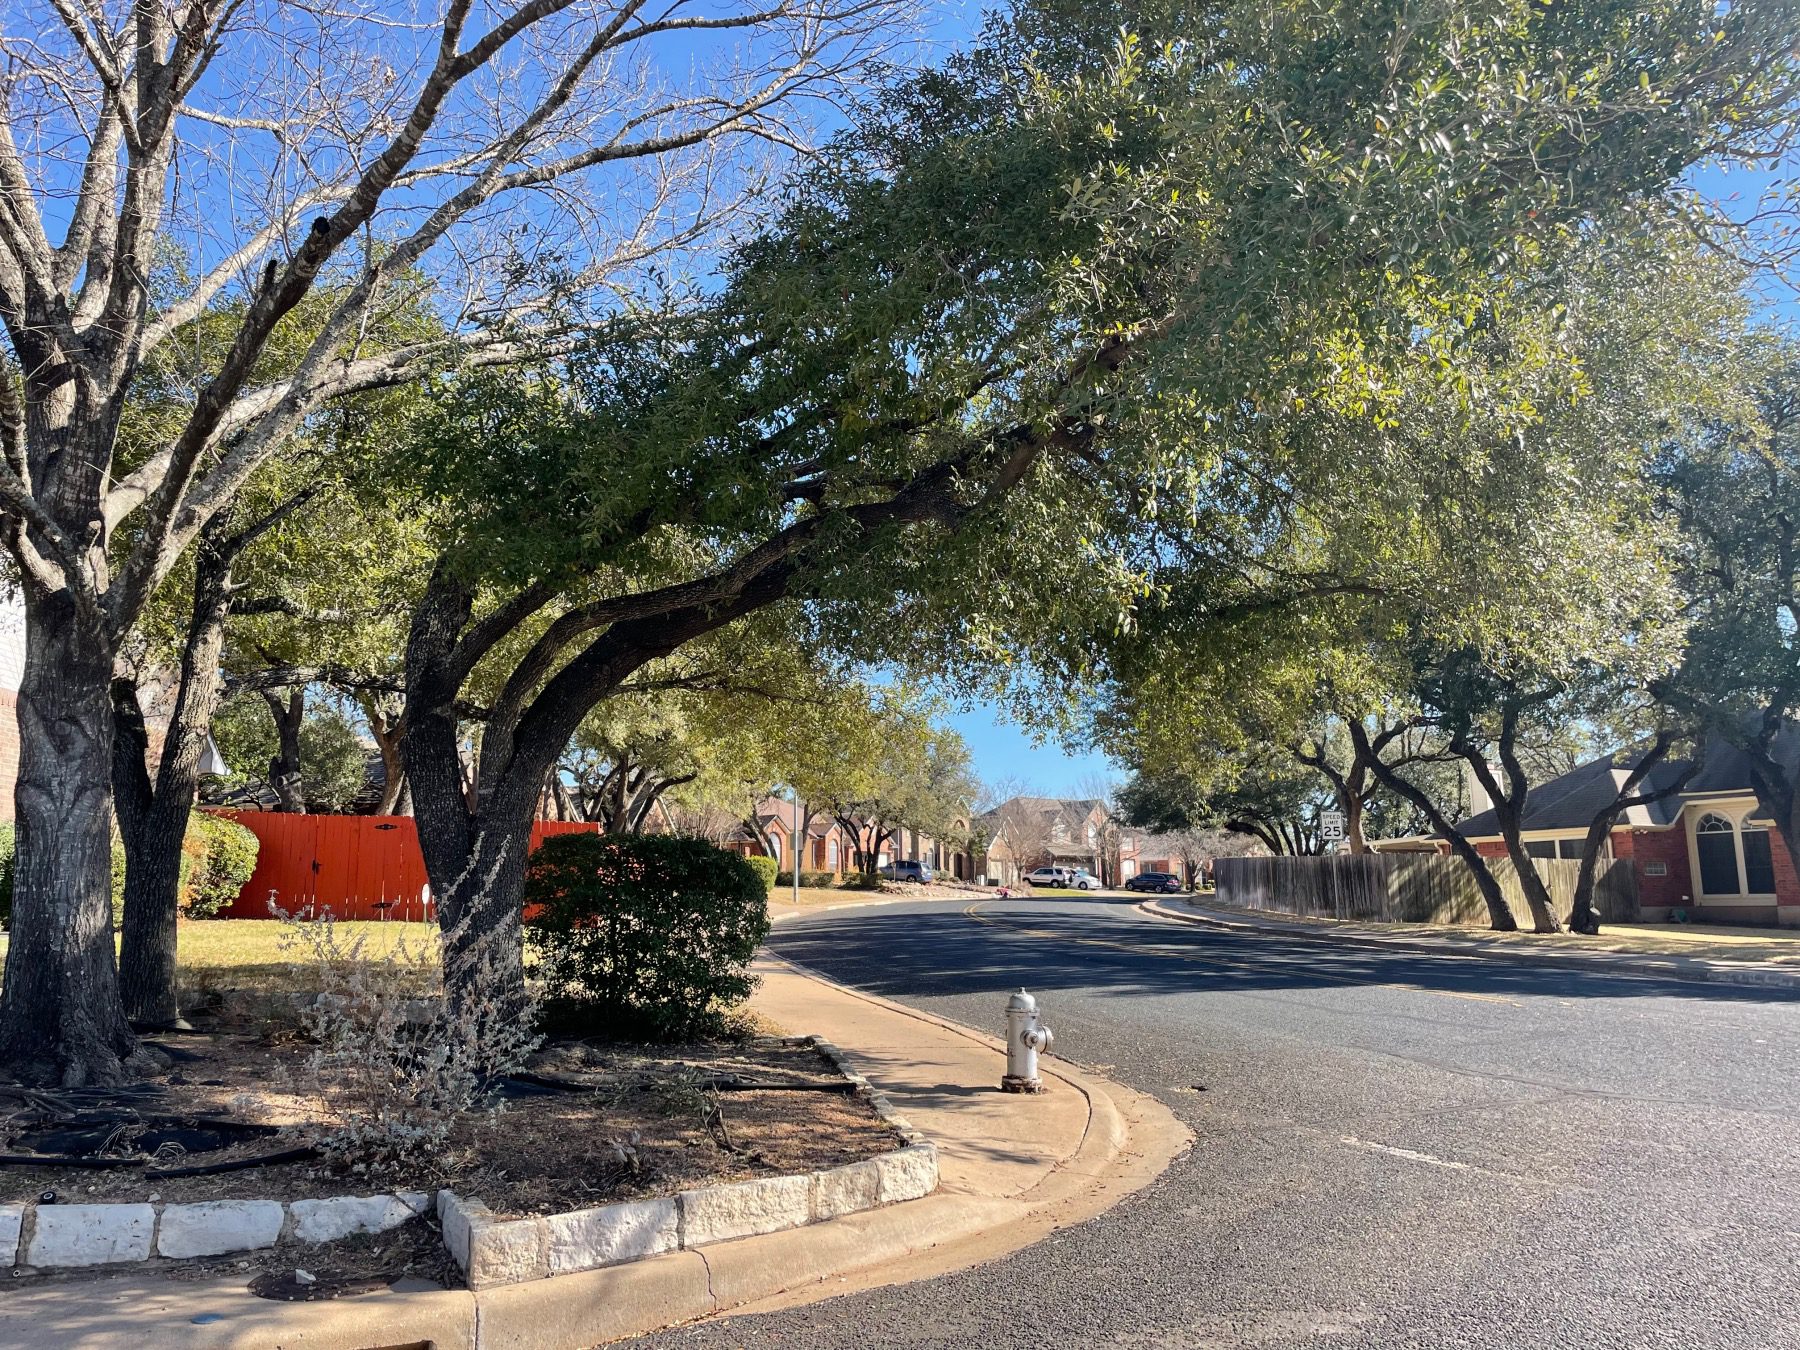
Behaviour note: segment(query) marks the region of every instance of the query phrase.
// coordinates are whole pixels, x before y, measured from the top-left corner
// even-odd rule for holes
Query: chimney
[[[1482,784],[1472,765],[1465,761],[1463,771],[1469,802],[1468,817],[1474,817],[1492,808],[1494,804]],[[1488,768],[1493,772],[1493,765]]]

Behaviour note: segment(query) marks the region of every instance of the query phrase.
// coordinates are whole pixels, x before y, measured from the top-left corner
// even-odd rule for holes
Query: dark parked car
[[[1173,874],[1162,872],[1144,872],[1135,875],[1124,882],[1125,890],[1169,894],[1180,893],[1183,889],[1180,879]]]

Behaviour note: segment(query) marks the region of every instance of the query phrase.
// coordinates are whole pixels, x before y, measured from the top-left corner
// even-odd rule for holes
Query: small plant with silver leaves
[[[498,935],[477,937],[469,954],[468,996],[453,1005],[443,995],[443,952],[463,949],[472,914],[482,910],[477,896],[454,931],[416,938],[364,928],[348,933],[329,916],[297,918],[270,907],[285,926],[283,945],[320,991],[300,1017],[313,1046],[302,1066],[303,1086],[320,1104],[327,1120],[316,1141],[329,1158],[358,1171],[383,1166],[440,1165],[495,1121],[505,1103],[491,1091],[492,1079],[519,1070],[539,1044],[535,999],[520,1008],[516,984],[506,982]]]

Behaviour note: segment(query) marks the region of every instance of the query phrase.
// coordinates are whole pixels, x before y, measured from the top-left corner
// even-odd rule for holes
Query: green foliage
[[[880,888],[880,880],[878,876],[866,873],[854,872],[846,874],[838,885],[841,889],[852,890],[876,890]]]
[[[722,1031],[727,1013],[755,988],[747,966],[768,931],[767,888],[748,861],[702,841],[665,835],[611,836],[581,833],[551,837],[534,853],[527,873],[525,901],[537,910],[526,926],[526,939],[545,989],[545,1016],[557,1024],[615,1038],[676,1039]]]
[[[116,830],[111,840],[110,878],[111,924],[115,931],[121,928],[123,923],[127,859],[123,842]]]
[[[300,751],[302,771],[309,808],[341,811],[362,792],[367,782],[367,754],[349,717],[335,706],[309,711],[300,731]]]
[[[1655,466],[1655,478],[1683,531],[1674,564],[1693,619],[1685,667],[1675,693],[1684,701],[1705,709],[1716,729],[1745,745],[1762,738],[1761,713],[1770,708],[1777,717],[1800,709],[1800,511],[1800,341],[1771,333],[1754,333],[1727,347],[1721,357],[1732,373],[1736,402],[1717,409],[1698,408],[1696,420],[1662,447]]]
[[[784,560],[762,593],[804,594],[823,638],[859,658],[907,662],[1019,701],[1081,687],[1098,663],[1070,634],[1130,625],[1164,558],[1198,553],[1212,578],[1316,573],[1343,560],[1398,576],[1414,563],[1413,531],[1436,547],[1504,507],[1519,433],[1580,390],[1584,364],[1564,343],[1556,306],[1531,303],[1539,276],[1578,239],[1652,236],[1680,211],[1658,195],[1704,155],[1761,149],[1781,134],[1794,89],[1791,32],[1775,6],[1496,3],[1487,7],[1252,3],[1076,6],[1057,0],[999,19],[974,52],[880,94],[783,194],[784,212],[727,258],[724,278],[664,304],[627,307],[563,368],[482,372],[439,388],[413,439],[418,474],[457,507],[454,549],[470,573],[500,584],[564,575],[582,599],[713,575],[755,555]],[[1518,519],[1521,540],[1556,523]]]
[[[776,859],[763,855],[754,855],[744,859],[762,886],[765,898],[769,895],[779,876],[779,864]]]
[[[834,873],[827,871],[809,871],[803,869],[800,874],[800,886],[810,888],[827,888],[836,884],[837,879]],[[794,883],[792,870],[777,873],[774,879],[774,890],[779,890],[784,887],[792,887]]]
[[[0,927],[10,926],[16,855],[16,827],[10,823],[0,823]]]
[[[260,845],[256,834],[232,820],[196,810],[190,816],[182,847],[180,898],[182,912],[191,918],[211,918],[235,900],[254,871]]]
[[[1320,815],[1335,806],[1336,799],[1327,781],[1277,749],[1250,750],[1210,785],[1173,773],[1135,775],[1118,792],[1117,809],[1125,823],[1158,832],[1216,829],[1252,836],[1276,854],[1306,855],[1321,852]]]
[[[308,704],[299,733],[300,773],[308,809],[327,811],[341,810],[360,794],[367,783],[367,753],[350,718],[335,705],[314,700]],[[220,752],[233,772],[224,784],[236,788],[267,788],[271,763],[280,753],[279,739],[273,715],[259,695],[243,695],[223,701],[214,717],[212,731]]]

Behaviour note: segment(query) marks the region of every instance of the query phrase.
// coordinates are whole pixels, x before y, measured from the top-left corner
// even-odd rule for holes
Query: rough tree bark
[[[1485,747],[1462,742],[1453,744],[1490,797],[1509,858],[1515,869],[1536,933],[1547,934],[1562,931],[1553,902],[1522,839],[1523,816],[1529,797],[1529,778],[1517,753],[1518,722],[1525,708],[1546,700],[1550,695],[1545,693],[1507,702],[1502,711],[1501,729],[1495,744],[1506,779],[1504,788],[1487,760]]]
[[[148,739],[136,680],[127,673],[116,674],[112,688],[115,713],[114,792],[126,862],[123,924],[120,951],[121,992],[128,1020],[146,1028],[181,1025],[176,978],[180,867],[187,825],[198,795],[199,765],[221,694],[220,663],[226,622],[231,613],[287,611],[293,607],[278,597],[242,600],[230,569],[250,545],[316,494],[308,487],[247,526],[232,533],[230,512],[215,516],[202,531],[196,553],[193,597],[168,725],[153,776],[147,766]]]
[[[27,576],[23,588],[30,635],[17,702],[20,731],[20,765],[15,799],[18,848],[14,891],[31,897],[31,904],[15,904],[0,1005],[0,1062],[21,1079],[72,1086],[119,1081],[128,1075],[139,1049],[121,1005],[114,954],[111,903],[113,710],[109,691],[117,648],[99,615],[83,610],[68,588],[46,589]]]
[[[1370,770],[1384,786],[1413,804],[1470,870],[1489,913],[1490,926],[1494,931],[1517,932],[1518,925],[1502,889],[1485,860],[1426,793],[1401,775],[1377,755],[1370,759]],[[1352,722],[1351,733],[1360,751],[1367,742],[1366,730]]]
[[[363,690],[357,698],[383,763],[384,787],[374,814],[383,815],[410,814],[410,804],[401,745],[403,734],[401,715],[404,701],[384,691]]]
[[[1632,807],[1664,800],[1683,791],[1703,766],[1704,752],[1700,749],[1670,782],[1652,792],[1640,793],[1636,790],[1653,769],[1665,760],[1682,733],[1664,728],[1636,762],[1611,803],[1594,814],[1584,838],[1577,883],[1568,924],[1570,931],[1591,935],[1600,933],[1599,920],[1593,908],[1599,857],[1619,816]]]
[[[275,690],[260,691],[277,729],[278,749],[268,767],[268,781],[277,798],[276,812],[301,814],[306,811],[301,763],[300,735],[305,713],[305,693],[303,685],[294,685],[287,690],[285,699]]]

